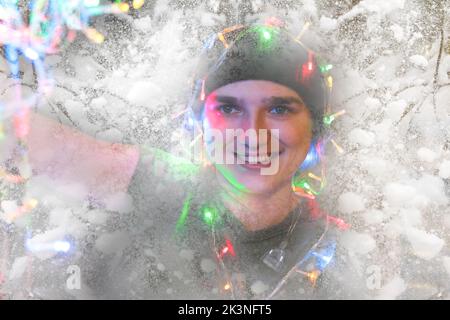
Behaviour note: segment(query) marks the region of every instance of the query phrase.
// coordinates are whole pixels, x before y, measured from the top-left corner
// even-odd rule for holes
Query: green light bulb
[[[216,223],[218,216],[218,214],[215,208],[211,207],[204,207],[202,211],[203,211],[203,220],[207,225],[211,226]]]
[[[328,115],[330,116],[325,116],[323,119],[323,120],[326,125],[330,125],[334,120],[336,118],[332,115]]]
[[[320,69],[322,73],[328,72],[329,71],[333,68],[332,64],[327,64],[319,66]]]
[[[210,221],[212,221],[212,217],[213,217],[212,213],[210,211],[206,211],[204,214],[204,216],[205,220]]]
[[[269,40],[271,39],[271,35],[270,32],[269,32],[266,30],[263,31],[263,36],[265,40]]]

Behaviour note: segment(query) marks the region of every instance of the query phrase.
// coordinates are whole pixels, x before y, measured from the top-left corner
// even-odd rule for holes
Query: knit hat
[[[316,138],[322,133],[324,112],[327,101],[327,91],[323,75],[317,63],[315,54],[304,47],[302,43],[291,36],[285,28],[279,26],[267,24],[258,24],[249,26],[236,26],[226,29],[208,40],[200,57],[199,62],[191,107],[196,117],[200,118],[205,98],[213,91],[225,85],[242,80],[267,80],[284,85],[296,91],[303,100],[310,111],[313,119],[313,134]]]

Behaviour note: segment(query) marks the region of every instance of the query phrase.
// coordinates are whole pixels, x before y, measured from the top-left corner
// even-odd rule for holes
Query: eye
[[[291,109],[288,107],[284,105],[278,105],[280,106],[276,106],[272,108],[271,108],[269,112],[272,114],[281,115],[283,115],[291,112]]]
[[[237,107],[233,105],[227,104],[229,105],[219,105],[217,108],[218,110],[224,114],[233,114],[241,112],[239,111],[241,110]]]

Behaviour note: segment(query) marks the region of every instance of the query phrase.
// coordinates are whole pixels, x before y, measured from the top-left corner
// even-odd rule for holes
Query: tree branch
[[[437,88],[438,84],[438,76],[441,60],[443,48],[444,40],[444,33],[443,26],[441,26],[440,33],[440,43],[438,55],[436,64],[434,76],[433,85],[434,88]]]
[[[445,42],[444,36],[445,14],[445,9],[443,3],[444,2],[439,2],[439,26],[440,41],[438,55],[434,74],[433,85],[433,97],[432,95],[433,110],[436,117],[437,113],[436,98],[437,91],[439,90],[439,72],[443,49],[444,51],[444,40]]]

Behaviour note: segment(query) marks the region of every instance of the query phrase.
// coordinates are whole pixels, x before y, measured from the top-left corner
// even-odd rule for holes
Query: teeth
[[[238,155],[239,158],[247,162],[254,164],[259,163],[263,164],[267,164],[270,163],[271,158],[270,157],[266,155],[260,156],[246,156]]]

